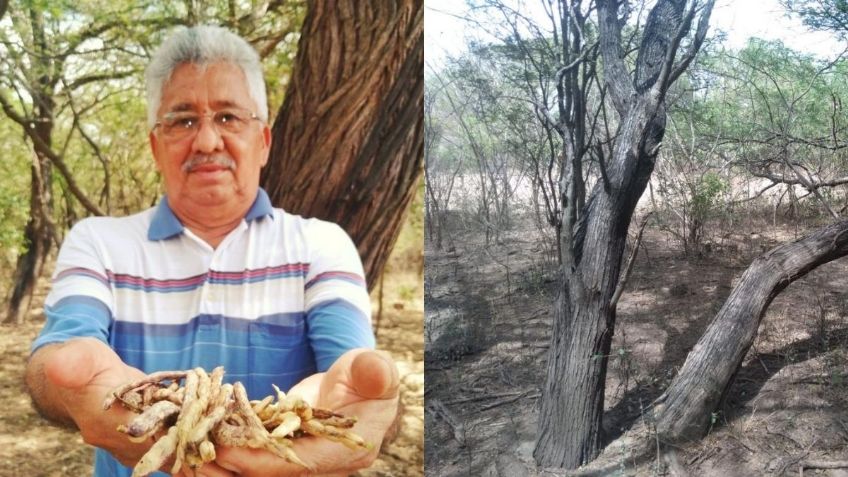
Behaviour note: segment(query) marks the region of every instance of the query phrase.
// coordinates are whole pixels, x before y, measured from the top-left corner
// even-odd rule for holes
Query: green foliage
[[[844,0],[781,0],[781,4],[790,12],[797,14],[807,26],[817,30],[830,31],[842,37],[848,36],[848,1]]]
[[[23,234],[24,228],[29,215],[29,181],[31,152],[23,140],[20,133],[16,131],[13,126],[0,117],[0,153],[0,162],[3,168],[3,172],[0,176],[0,265],[4,271],[0,274],[0,287],[5,288],[5,283],[14,269],[13,265],[18,255],[26,249]]]
[[[26,245],[23,238],[23,226],[26,222],[28,215],[29,205],[25,197],[18,194],[9,194],[5,189],[0,192],[0,248],[3,252],[4,256],[0,258],[5,261],[11,262],[16,255],[24,251]]]
[[[692,194],[691,205],[692,215],[702,221],[706,220],[712,211],[720,201],[722,195],[729,189],[729,185],[717,174],[713,172],[707,172],[696,185]]]
[[[676,218],[680,226],[670,229],[684,244],[687,250],[698,250],[710,221],[716,218],[720,199],[742,203],[771,183],[779,183],[767,192],[775,197],[806,197],[813,209],[825,210],[815,196],[806,192],[797,177],[800,171],[811,182],[822,182],[843,177],[848,173],[848,156],[844,147],[848,140],[848,121],[844,109],[848,101],[848,84],[844,80],[848,70],[848,61],[841,59],[832,63],[792,49],[779,42],[751,38],[742,50],[734,51],[718,47],[705,50],[669,94],[669,125],[655,176],[659,183],[658,191],[668,217]],[[836,207],[845,197],[844,190],[821,187],[817,194]]]

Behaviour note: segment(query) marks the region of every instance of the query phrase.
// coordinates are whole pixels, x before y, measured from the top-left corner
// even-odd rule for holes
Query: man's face
[[[245,75],[238,66],[224,62],[208,64],[205,68],[189,63],[178,66],[164,86],[157,117],[160,122],[149,135],[152,150],[159,170],[163,177],[170,206],[178,213],[199,208],[226,206],[247,210],[255,197],[258,188],[260,171],[267,162],[271,136],[269,127],[262,121],[247,117],[243,128],[236,133],[215,125],[213,115],[222,111],[240,111],[254,113],[259,109],[249,94]],[[196,129],[178,134],[169,133],[169,129],[161,121],[183,115],[201,117]]]

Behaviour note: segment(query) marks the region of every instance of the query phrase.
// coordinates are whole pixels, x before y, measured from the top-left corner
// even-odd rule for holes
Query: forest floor
[[[513,477],[569,474],[535,467],[532,456],[544,379],[556,285],[554,270],[529,222],[502,234],[499,244],[486,247],[483,235],[454,224],[441,252],[425,245],[426,275],[425,359],[426,367],[425,459],[427,476],[492,476]],[[771,304],[722,409],[713,416],[714,423],[707,437],[677,449],[675,464],[655,455],[635,461],[624,439],[615,441],[585,475],[653,476],[658,475],[719,476],[723,477],[798,474],[800,460],[848,460],[848,260],[842,259],[820,267],[784,290]],[[796,239],[824,221],[813,219],[771,224],[765,220],[745,219],[711,240],[710,252],[698,257],[686,256],[670,235],[649,222],[631,278],[619,304],[606,385],[604,428],[609,443],[641,421],[641,412],[665,389],[751,260],[771,247]],[[806,471],[806,475],[848,476],[848,468]]]
[[[386,272],[382,312],[377,323],[377,347],[391,352],[399,369],[401,381],[401,397],[404,407],[400,432],[394,441],[383,448],[379,458],[370,468],[355,474],[360,477],[423,476],[424,392],[422,259],[420,241],[407,238],[405,248],[391,257]],[[93,466],[93,448],[83,443],[78,433],[50,425],[38,416],[31,406],[23,382],[23,373],[30,344],[43,326],[42,306],[49,280],[41,279],[27,322],[18,326],[0,324],[0,402],[4,406],[0,416],[0,477],[37,476],[58,477],[91,475]],[[377,320],[379,284],[372,294],[374,315]]]

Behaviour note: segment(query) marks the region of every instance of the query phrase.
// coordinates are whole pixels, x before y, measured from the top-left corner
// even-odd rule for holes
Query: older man
[[[26,378],[35,404],[46,417],[78,427],[85,441],[97,447],[95,476],[130,476],[130,468],[153,443],[133,444],[115,429],[132,417],[118,405],[106,412],[100,407],[109,390],[156,370],[225,366],[228,380],[244,382],[252,399],[272,394],[272,383],[300,394],[317,405],[360,417],[356,432],[378,445],[396,413],[398,377],[392,360],[373,351],[369,301],[359,257],[349,237],[336,225],[275,210],[259,184],[260,171],[267,161],[271,139],[264,86],[258,55],[244,40],[221,28],[204,26],[178,30],[157,50],[147,70],[150,146],[167,191],[157,207],[126,218],[89,218],[78,223],[68,235],[58,257],[52,289],[44,307],[48,322],[34,343]],[[263,451],[221,448],[216,461],[201,468],[197,475],[222,476],[266,476],[302,475],[304,469]],[[369,465],[377,452],[355,452],[328,441],[309,438],[295,444],[298,455],[320,473],[346,471]]]

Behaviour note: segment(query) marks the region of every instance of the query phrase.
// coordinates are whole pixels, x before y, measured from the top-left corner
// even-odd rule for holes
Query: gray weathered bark
[[[711,414],[720,404],[755,337],[761,320],[771,301],[792,282],[819,266],[848,254],[848,220],[844,220],[820,229],[797,241],[779,246],[757,258],[744,273],[739,282],[704,334],[689,354],[682,368],[666,392],[656,401],[654,412],[658,432],[664,442],[678,443],[703,437],[709,427]]]
[[[553,330],[534,457],[541,466],[574,468],[596,458],[602,443],[602,418],[607,360],[614,331],[615,308],[611,301],[619,284],[622,258],[630,222],[638,200],[647,186],[665,129],[664,97],[670,85],[691,62],[703,41],[714,0],[708,0],[702,4],[700,23],[688,50],[678,55],[679,42],[688,34],[700,2],[680,0],[659,0],[649,14],[638,55],[635,81],[625,66],[621,44],[621,29],[624,22],[618,16],[620,2],[616,0],[597,0],[600,47],[604,65],[604,81],[619,117],[617,136],[602,179],[595,185],[581,213],[574,213],[578,204],[566,194],[562,208],[566,217],[580,217],[574,229],[565,223],[560,237],[563,286],[555,303]]]

